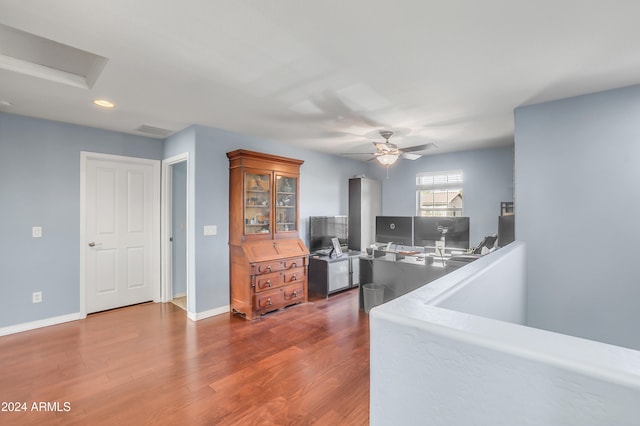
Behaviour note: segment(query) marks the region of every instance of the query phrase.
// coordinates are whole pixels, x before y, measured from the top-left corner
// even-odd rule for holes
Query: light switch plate
[[[42,227],[38,226],[34,226],[33,228],[32,226],[32,237],[34,238],[38,238],[42,237]]]
[[[215,225],[206,225],[208,226],[204,226],[204,234],[205,236],[209,236],[216,235],[217,233],[217,226]]]

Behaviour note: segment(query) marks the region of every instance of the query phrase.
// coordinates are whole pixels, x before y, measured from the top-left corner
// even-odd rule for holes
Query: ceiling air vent
[[[156,127],[147,125],[142,125],[135,130],[138,132],[144,133],[158,137],[164,137],[168,136],[173,132],[170,130]]]

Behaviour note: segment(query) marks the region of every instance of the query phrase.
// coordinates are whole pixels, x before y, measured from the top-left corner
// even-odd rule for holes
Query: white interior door
[[[85,162],[84,173],[85,224],[84,241],[86,314],[153,300],[159,289],[154,269],[159,257],[154,242],[155,234],[159,233],[159,225],[156,216],[159,209],[156,178],[157,165],[154,161],[124,157],[88,157]]]

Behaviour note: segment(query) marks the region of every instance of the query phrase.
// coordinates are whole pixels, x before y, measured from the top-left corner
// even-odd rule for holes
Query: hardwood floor
[[[92,315],[87,319],[12,335],[0,337],[0,399],[4,409],[11,408],[8,403],[18,403],[27,411],[15,412],[0,411],[0,425],[25,424],[68,425],[72,424],[243,425],[259,424],[264,425],[364,425],[369,423],[369,331],[368,316],[358,309],[357,289],[332,296],[329,300],[319,299],[250,321],[229,315],[221,315],[196,322],[188,321],[184,311],[172,304],[145,304]]]
[[[177,306],[186,311],[187,309],[187,303],[186,296],[182,296],[182,297],[173,298],[171,302],[172,303]]]

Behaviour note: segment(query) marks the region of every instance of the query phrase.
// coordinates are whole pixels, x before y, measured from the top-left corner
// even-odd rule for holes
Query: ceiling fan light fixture
[[[383,154],[385,155],[380,155],[376,157],[376,160],[382,165],[389,166],[395,163],[399,157],[399,154]]]

